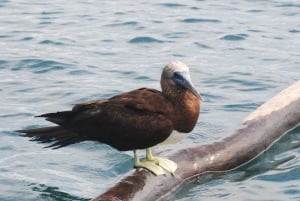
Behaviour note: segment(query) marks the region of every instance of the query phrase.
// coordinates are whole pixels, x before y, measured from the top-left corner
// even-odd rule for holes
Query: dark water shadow
[[[82,198],[60,191],[61,190],[57,187],[44,185],[45,184],[32,184],[30,185],[32,190],[39,193],[39,196],[35,199],[38,200],[57,201],[86,201],[92,199],[90,198]]]

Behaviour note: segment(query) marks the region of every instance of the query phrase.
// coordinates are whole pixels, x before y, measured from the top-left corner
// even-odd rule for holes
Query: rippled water
[[[69,109],[75,103],[92,99],[109,97],[121,92],[144,86],[159,88],[159,80],[162,67],[171,60],[180,60],[189,65],[193,81],[205,99],[202,108],[200,120],[192,133],[185,140],[175,147],[185,147],[197,143],[204,144],[217,141],[229,135],[250,112],[300,77],[300,5],[298,1],[275,1],[271,0],[259,1],[141,1],[21,1],[0,0],[0,173],[0,200],[84,200],[94,197],[117,181],[132,168],[132,152],[119,152],[105,145],[87,142],[56,150],[43,149],[43,145],[34,143],[18,136],[13,130],[51,124],[33,116],[43,113]],[[269,150],[246,166],[227,174],[213,175],[186,183],[166,200],[300,200],[300,132],[299,127],[286,135]]]

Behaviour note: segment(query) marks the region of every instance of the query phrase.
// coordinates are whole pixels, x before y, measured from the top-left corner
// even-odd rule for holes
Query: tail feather
[[[46,148],[50,148],[57,149],[68,145],[77,143],[82,141],[80,137],[76,137],[74,138],[62,141],[57,141],[54,143],[46,147]]]
[[[32,142],[33,141],[37,141],[43,143],[54,143],[46,147],[50,147],[54,149],[60,148],[68,145],[80,142],[85,140],[80,135],[71,131],[65,129],[59,126],[53,126],[51,127],[38,128],[34,129],[22,130],[15,131],[21,133],[24,133],[20,136],[26,137],[30,137]]]
[[[75,112],[73,111],[62,111],[64,112],[49,113],[43,114],[35,117],[43,117],[47,119],[45,120],[61,125],[67,124],[68,120],[73,117],[74,117]]]

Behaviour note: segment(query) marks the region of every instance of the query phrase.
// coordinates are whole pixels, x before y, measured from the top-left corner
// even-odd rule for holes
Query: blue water
[[[54,111],[70,109],[73,104],[91,99],[106,98],[125,91],[145,86],[159,89],[159,80],[162,67],[171,60],[180,60],[190,66],[192,80],[205,99],[202,106],[200,119],[195,129],[185,140],[170,148],[186,147],[196,144],[205,144],[218,141],[230,134],[251,111],[300,78],[300,5],[298,1],[276,1],[272,0],[258,1],[197,1],[193,0],[181,1],[54,1],[21,1],[0,0],[0,193],[0,200],[85,200],[95,197],[116,182],[133,167],[132,152],[119,152],[106,145],[89,142],[82,143],[58,150],[43,149],[44,145],[35,143],[20,137],[13,130],[24,128],[45,126],[50,124],[42,119],[34,118],[35,115]],[[300,200],[300,128],[290,132],[257,159],[233,172],[219,175],[211,175],[188,182],[164,200],[182,201],[193,200]]]

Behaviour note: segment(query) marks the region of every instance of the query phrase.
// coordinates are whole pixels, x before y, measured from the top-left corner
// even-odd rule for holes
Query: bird
[[[31,138],[31,141],[36,141],[42,143],[52,143],[45,147],[56,149],[84,141],[95,141],[106,144],[120,151],[127,151],[132,150],[134,153],[134,168],[143,168],[148,170],[155,175],[160,175],[168,173],[174,174],[177,168],[177,164],[173,161],[166,158],[154,157],[150,149],[155,146],[171,140],[176,134],[184,137],[193,130],[198,120],[202,98],[192,83],[188,66],[180,61],[172,61],[163,67],[160,81],[161,91],[150,88],[141,88],[119,94],[107,99],[94,100],[76,104],[69,110],[43,114],[35,117],[42,117],[56,125],[46,127],[30,129],[17,130],[21,136]],[[140,160],[137,150],[146,149],[146,155],[144,160]]]

